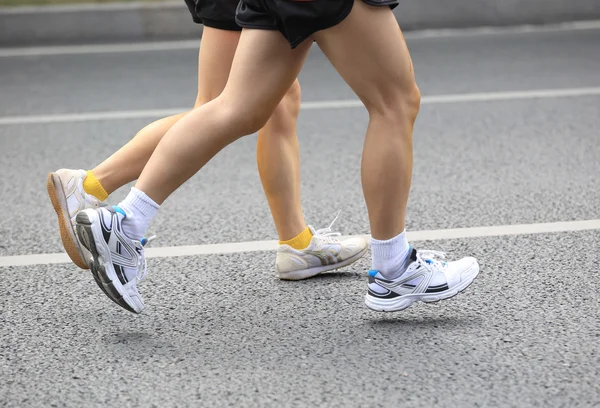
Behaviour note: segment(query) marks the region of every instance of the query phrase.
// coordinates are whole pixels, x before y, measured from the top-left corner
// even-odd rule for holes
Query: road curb
[[[149,3],[123,3],[30,7],[0,8],[0,46],[103,43],[197,38],[202,33],[202,26],[193,23],[184,2],[179,0],[171,0]],[[453,0],[451,4],[444,0],[406,0],[394,11],[404,30],[516,25],[527,24],[544,24],[571,21],[600,19],[600,0]]]
[[[198,37],[202,31],[202,25],[194,24],[184,1],[166,1],[153,3],[123,3],[90,5],[0,8],[0,46],[44,45],[49,44],[80,44],[182,39]]]

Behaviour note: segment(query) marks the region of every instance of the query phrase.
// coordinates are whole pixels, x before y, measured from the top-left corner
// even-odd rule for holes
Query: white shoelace
[[[446,262],[445,262],[435,258],[445,259],[445,253],[440,251],[428,250],[417,250],[417,258],[424,262],[428,264],[432,264],[437,267],[446,266]]]
[[[341,236],[341,233],[332,231],[332,227],[338,218],[341,212],[341,210],[339,210],[336,216],[333,220],[328,227],[316,230],[315,231],[315,236],[317,236],[329,243],[335,243],[338,241],[333,237],[337,237]]]
[[[144,243],[138,241],[133,243],[137,246],[141,249],[141,254],[138,260],[137,272],[136,277],[137,281],[139,282],[145,279],[147,275],[147,267],[146,258],[144,254],[144,249],[148,244],[156,239],[156,234],[146,239]]]

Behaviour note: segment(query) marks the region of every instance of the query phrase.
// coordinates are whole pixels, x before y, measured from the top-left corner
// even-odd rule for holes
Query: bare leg
[[[335,27],[315,33],[314,37],[338,71],[364,103],[370,115],[370,121],[365,141],[362,170],[363,188],[369,212],[373,241],[373,264],[381,264],[385,269],[375,266],[369,273],[368,291],[365,300],[368,307],[382,311],[402,310],[416,301],[432,302],[453,297],[471,284],[480,271],[475,258],[464,258],[455,262],[442,262],[434,258],[439,254],[432,251],[411,251],[403,231],[412,170],[412,131],[420,103],[420,94],[415,82],[411,60],[403,37],[390,8],[368,6],[357,0],[349,16]],[[310,38],[293,51],[280,33],[267,30],[243,30],[227,84],[222,94],[214,100],[192,111],[173,126],[160,142],[138,180],[136,187],[112,214],[113,222],[119,222],[131,245],[141,246],[134,241],[141,239],[163,201],[229,143],[264,126],[297,77],[311,45]],[[112,210],[87,210],[79,215],[87,227],[81,225],[83,237],[93,236],[94,242],[102,245],[102,253],[111,253],[98,220],[98,213]],[[99,267],[111,272],[110,281],[118,284],[119,280],[113,270],[114,261],[110,258]],[[144,253],[139,249],[138,255],[128,250],[140,266]],[[118,290],[118,296],[105,292],[116,301],[124,298]],[[144,305],[139,301],[132,310],[139,312]],[[133,280],[132,288],[134,297],[140,299]],[[94,262],[101,258],[98,253],[94,255]]]
[[[218,98],[192,111],[173,126],[162,139],[137,182],[136,187],[160,204],[182,184],[192,176],[223,148],[240,137],[254,132],[264,126],[297,77],[311,45],[308,41],[292,51],[288,43],[279,32],[259,30],[244,30],[233,63],[229,79],[224,91]],[[257,89],[254,85],[258,83],[269,83],[268,87]]]
[[[300,168],[299,145],[296,133],[297,120],[300,108],[300,85],[296,80],[274,112],[271,118],[258,134],[257,153],[257,163],[262,184],[280,240],[284,241],[294,238],[306,228],[300,197]]]
[[[112,155],[92,170],[92,171],[108,194],[110,194],[129,182],[136,180],[161,139],[167,131],[174,124],[186,114],[184,113],[160,119],[148,125],[139,131],[134,138]]]
[[[300,200],[300,173],[299,148],[296,130],[300,104],[300,86],[297,79],[277,107],[264,127],[258,132],[257,155],[257,162],[261,180],[280,240],[287,240],[296,236],[306,228]],[[205,27],[203,38],[203,44],[209,43],[201,54],[199,64],[199,86],[197,107],[216,98],[225,88],[240,36],[240,32],[218,30]]]
[[[411,59],[403,37],[392,12],[387,7],[373,7],[355,0],[353,10],[343,22],[333,28],[315,34],[315,39],[338,71],[363,102],[368,110],[370,119],[363,151],[362,173],[363,189],[369,213],[372,237],[372,269],[369,273],[369,282],[365,302],[369,308],[379,311],[397,311],[405,309],[416,301],[433,302],[453,297],[470,285],[479,273],[479,266],[474,258],[469,257],[453,262],[443,262],[436,258],[439,253],[411,250],[404,233],[406,209],[412,174],[412,130],[420,105],[420,93],[415,81]]]
[[[372,236],[376,239],[387,240],[403,232],[405,225],[406,208],[412,176],[412,129],[419,109],[420,94],[415,81],[411,59],[402,34],[392,12],[386,7],[371,7],[360,1],[355,1],[353,10],[343,22],[332,28],[315,34],[315,39],[340,74],[351,87],[365,105],[369,113],[370,119],[363,151],[362,168],[362,184],[369,215]]]
[[[132,140],[95,168],[92,171],[109,195],[122,186],[138,178],[161,139],[172,126],[188,112],[186,112],[158,120],[141,129]],[[233,57],[240,36],[238,32],[213,29],[207,27],[204,31],[198,59],[198,91],[195,106],[196,107],[213,99],[221,93],[225,86]]]
[[[273,116],[259,132],[257,148],[257,161],[262,183],[280,240],[292,239],[306,228],[300,200],[300,174],[299,149],[296,131],[297,119],[300,106],[300,86],[296,81],[274,112]],[[188,112],[157,120],[145,127],[128,143],[92,170],[108,194],[128,183],[137,179],[160,141],[166,132]],[[199,55],[198,82],[198,91],[195,108],[216,98],[223,90],[227,81],[240,36],[239,32],[223,30],[205,27]]]

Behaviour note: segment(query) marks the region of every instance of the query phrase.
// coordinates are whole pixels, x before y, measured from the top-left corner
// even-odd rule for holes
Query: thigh
[[[351,12],[346,19],[334,27],[315,33],[313,37],[336,69],[366,106],[382,106],[394,100],[399,91],[410,92],[416,87],[412,63],[404,38],[393,13],[388,6],[378,7],[367,5],[363,1],[357,0]]]
[[[230,75],[221,99],[225,104],[234,105],[243,113],[247,114],[251,111],[271,114],[295,81],[301,69],[310,49],[311,41],[306,41],[294,49],[290,48],[288,41],[278,31],[255,29],[244,29],[232,64]]]
[[[227,82],[235,53],[240,37],[240,31],[225,30],[208,27],[204,27],[203,35],[200,47],[198,63],[198,90],[196,106],[206,103],[214,99],[221,94]]]
[[[313,33],[336,25],[346,17],[352,8],[354,0],[320,0],[316,1],[264,0],[240,0],[236,21],[242,26],[248,28],[265,28],[279,30],[286,38],[293,49],[310,37]]]

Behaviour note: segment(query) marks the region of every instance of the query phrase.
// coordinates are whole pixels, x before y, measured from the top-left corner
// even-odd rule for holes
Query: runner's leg
[[[255,132],[264,126],[279,103],[293,84],[311,45],[308,41],[294,50],[290,49],[288,42],[277,31],[261,30],[244,30],[233,63],[228,82],[222,94],[212,101],[192,111],[173,126],[162,139],[139,178],[135,186],[146,194],[159,205],[182,184],[200,169],[223,148],[240,137]],[[266,84],[260,87],[255,84]]]
[[[411,59],[402,34],[394,15],[388,7],[374,7],[356,0],[352,11],[346,19],[332,28],[316,33],[314,38],[340,74],[351,87],[367,108],[370,118],[364,145],[362,164],[362,178],[363,190],[368,208],[372,237],[381,240],[386,240],[396,236],[404,231],[406,210],[412,174],[412,130],[420,106],[420,93],[416,84]]]

